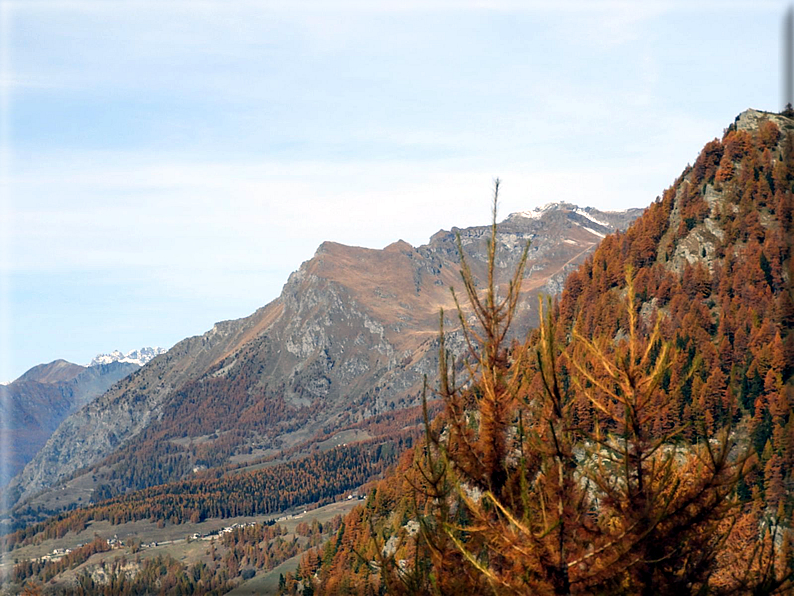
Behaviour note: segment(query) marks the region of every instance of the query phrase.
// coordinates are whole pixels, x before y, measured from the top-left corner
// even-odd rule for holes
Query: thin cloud
[[[77,319],[84,325],[81,350],[94,352],[132,343],[131,326],[153,334],[151,344],[206,330],[217,319],[244,315],[277,296],[288,275],[325,240],[380,248],[400,238],[418,246],[440,228],[486,223],[492,177],[503,178],[502,215],[559,199],[608,209],[647,205],[742,108],[777,106],[776,68],[757,68],[777,52],[767,32],[777,26],[781,2],[418,2],[83,2],[26,0],[1,3],[4,17],[2,87],[5,109],[7,189],[12,197],[0,219],[6,273],[17,286],[7,305],[13,310],[19,368],[43,361],[45,346],[55,358],[69,352]],[[713,65],[714,55],[731,55],[731,76]]]

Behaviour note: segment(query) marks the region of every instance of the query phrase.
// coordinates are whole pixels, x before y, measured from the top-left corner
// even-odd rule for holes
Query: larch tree
[[[532,340],[511,343],[509,331],[518,303],[527,250],[500,298],[495,275],[497,235],[498,180],[494,194],[487,285],[479,291],[459,245],[466,306],[455,300],[467,352],[461,379],[457,379],[455,363],[446,352],[442,325],[438,395],[444,403],[444,413],[433,422],[426,420],[426,441],[416,450],[415,465],[406,478],[414,488],[412,513],[419,530],[395,535],[391,545],[375,544],[383,588],[390,594],[773,594],[792,589],[789,538],[762,510],[747,511],[735,494],[753,461],[737,444],[737,433],[729,425],[713,431],[696,421],[678,420],[679,392],[687,380],[687,370],[671,370],[681,360],[675,347],[661,338],[661,313],[640,313],[631,270],[627,271],[618,335],[583,336],[578,325],[559,328],[551,301],[540,311],[541,327]]]

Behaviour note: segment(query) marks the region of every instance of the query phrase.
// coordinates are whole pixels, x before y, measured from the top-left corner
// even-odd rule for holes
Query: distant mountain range
[[[67,416],[106,391],[115,383],[139,368],[138,364],[117,362],[89,367],[85,367],[61,360],[36,366],[8,385],[0,386],[0,391],[5,392],[4,399],[0,400],[0,436],[9,450],[6,456],[5,474],[0,473],[0,487],[2,487],[30,461],[46,442],[58,426]]]
[[[46,442],[58,426],[67,416],[106,391],[114,384],[142,366],[156,356],[165,352],[162,348],[145,347],[125,354],[115,350],[112,354],[101,354],[94,358],[88,367],[72,363],[61,359],[45,364],[34,366],[14,381],[0,387],[6,398],[0,401],[0,437],[6,439],[10,452],[7,456],[7,467],[0,474],[0,487],[4,487],[14,475],[20,472]]]
[[[286,448],[311,438],[383,413],[419,404],[424,375],[433,375],[436,368],[439,309],[454,310],[450,286],[460,287],[457,234],[476,278],[484,276],[489,225],[437,232],[426,246],[414,247],[400,240],[379,251],[327,242],[289,278],[280,297],[247,318],[219,323],[202,336],[185,339],[64,421],[47,444],[9,486],[10,500],[22,502],[84,469],[67,482],[80,486],[80,491],[58,491],[57,503],[46,491],[28,503],[33,509],[54,510],[70,505],[67,494],[86,498],[94,487],[103,486],[103,494],[121,492],[191,476],[194,469],[219,465]],[[525,332],[537,323],[536,294],[558,294],[566,275],[584,261],[605,235],[624,229],[644,210],[606,212],[555,202],[543,208],[511,215],[498,225],[499,261],[496,276],[505,284],[526,243],[531,241],[519,326]],[[446,325],[453,331],[457,321],[450,319]]]
[[[155,357],[162,354],[166,353],[165,349],[158,347],[145,347],[138,350],[133,350],[125,354],[117,350],[115,350],[109,354],[100,354],[91,360],[89,366],[96,366],[115,362],[132,363],[141,366],[145,365]]]

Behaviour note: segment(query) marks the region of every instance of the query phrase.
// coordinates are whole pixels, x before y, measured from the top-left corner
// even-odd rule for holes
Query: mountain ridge
[[[449,310],[453,307],[448,288],[459,284],[458,234],[474,270],[483,270],[488,226],[437,231],[427,244],[417,247],[400,240],[382,249],[351,247],[328,241],[319,246],[314,256],[292,273],[278,298],[243,320],[217,322],[209,332],[180,342],[66,420],[10,487],[12,502],[23,501],[88,465],[96,477],[115,476],[108,484],[121,491],[132,481],[135,488],[188,475],[195,466],[217,465],[246,444],[255,450],[284,449],[326,429],[349,424],[390,410],[418,404],[424,375],[434,373],[433,361],[420,355],[435,354],[439,306]],[[506,271],[515,264],[526,241],[531,241],[526,293],[557,292],[566,274],[598,244],[602,234],[632,221],[642,210],[600,215],[606,226],[593,223],[563,204],[535,220],[520,218],[500,224],[499,241],[511,254],[500,262],[497,274],[506,282]],[[120,462],[140,459],[143,453],[151,460],[169,461],[170,471],[144,482],[142,464]],[[214,447],[190,441],[188,446],[173,442],[177,437],[215,434]],[[528,308],[520,314],[524,325],[531,325],[535,312]],[[50,510],[57,505],[39,496],[35,506]],[[132,466],[135,473],[118,479],[120,466]],[[112,470],[98,471],[104,458],[112,456]]]
[[[86,367],[72,363],[62,359],[58,359],[49,363],[37,365],[33,367],[21,375],[16,381],[34,381],[42,383],[54,383],[71,380],[84,371]]]
[[[11,476],[0,477],[1,488],[33,458],[65,418],[110,388],[113,384],[140,367],[135,364],[118,362],[90,367],[85,367],[62,360],[57,360],[50,363],[35,366],[14,381],[0,388],[4,395],[0,407],[0,433],[9,450],[6,464]]]

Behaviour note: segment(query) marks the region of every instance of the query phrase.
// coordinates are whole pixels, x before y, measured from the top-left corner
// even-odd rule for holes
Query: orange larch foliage
[[[559,386],[575,393],[564,413],[575,432],[619,433],[609,417],[622,416],[618,407],[623,394],[617,392],[604,412],[596,406],[604,398],[574,389],[576,341],[572,334],[574,325],[581,339],[608,338],[598,348],[604,355],[626,338],[631,317],[637,315],[638,328],[648,338],[658,321],[658,341],[646,347],[656,358],[667,345],[669,362],[658,380],[658,393],[640,428],[650,442],[664,438],[657,450],[666,453],[683,444],[703,457],[677,466],[674,475],[681,483],[711,477],[716,482],[699,493],[706,512],[717,513],[715,526],[702,526],[700,535],[682,538],[682,545],[711,554],[700,561],[712,571],[675,593],[688,593],[707,582],[709,592],[766,593],[792,588],[784,582],[791,564],[788,533],[794,508],[794,399],[794,305],[791,231],[794,224],[794,133],[768,119],[754,132],[731,127],[721,141],[710,142],[698,159],[625,233],[606,237],[592,257],[571,277],[553,313],[558,326],[554,336],[560,351],[554,365]],[[509,589],[499,581],[528,581],[535,593],[559,590],[590,592],[563,576],[559,553],[574,557],[593,552],[605,553],[625,539],[618,520],[612,544],[597,534],[610,529],[582,523],[583,533],[566,537],[562,547],[539,549],[526,532],[532,527],[518,501],[540,494],[527,485],[491,480],[478,486],[480,497],[454,483],[446,488],[451,507],[443,516],[427,504],[439,499],[426,486],[446,468],[468,479],[475,452],[458,453],[440,448],[414,450],[414,467],[404,461],[397,475],[377,485],[378,494],[393,499],[391,513],[379,515],[371,507],[363,509],[354,522],[358,542],[345,552],[337,551],[331,566],[321,566],[313,586],[321,595],[345,562],[358,561],[350,593],[365,593],[361,587],[388,571],[402,582],[389,584],[389,593],[444,593],[444,588],[468,586],[468,593],[521,593],[513,583]],[[505,405],[497,426],[507,421],[513,447],[503,457],[517,466],[516,440],[532,428],[531,420],[554,421],[547,408],[539,417],[517,419],[513,405]],[[700,450],[733,442],[755,468],[745,468],[729,482],[714,466],[726,452],[718,448],[709,455]],[[612,583],[607,593],[663,593],[672,576],[650,589],[640,570],[624,575],[621,586]],[[426,540],[424,558],[407,559],[409,520],[418,518]],[[554,503],[563,502],[563,511],[577,511],[559,496],[567,481],[544,488],[545,516],[553,520]],[[525,458],[524,470],[536,470],[533,483],[555,468],[539,465],[567,452],[563,450]],[[528,366],[524,396],[548,395],[538,365]],[[624,276],[627,265],[633,266],[637,304],[633,312],[621,307],[626,291]],[[468,418],[471,431],[459,428],[459,436],[475,438],[482,422],[464,407],[451,412],[461,420]],[[522,545],[548,554],[523,566],[514,549]],[[711,244],[682,257],[681,242],[691,243],[693,230]],[[424,496],[408,498],[394,487],[425,480]],[[608,557],[580,572],[592,578],[609,573]],[[544,541],[566,533],[552,522]],[[501,537],[476,539],[496,527],[503,529]],[[398,547],[389,557],[382,553],[393,536]],[[581,520],[596,514],[605,501],[598,500]],[[454,514],[462,508],[468,516],[464,524]],[[734,454],[723,465],[726,472],[736,460]],[[627,509],[616,520],[632,519]],[[536,333],[530,346],[543,344]],[[440,572],[443,561],[453,573]],[[462,453],[469,463],[455,463]],[[491,503],[488,512],[476,503]],[[524,359],[518,349],[511,358]],[[613,368],[624,366],[607,358]]]

